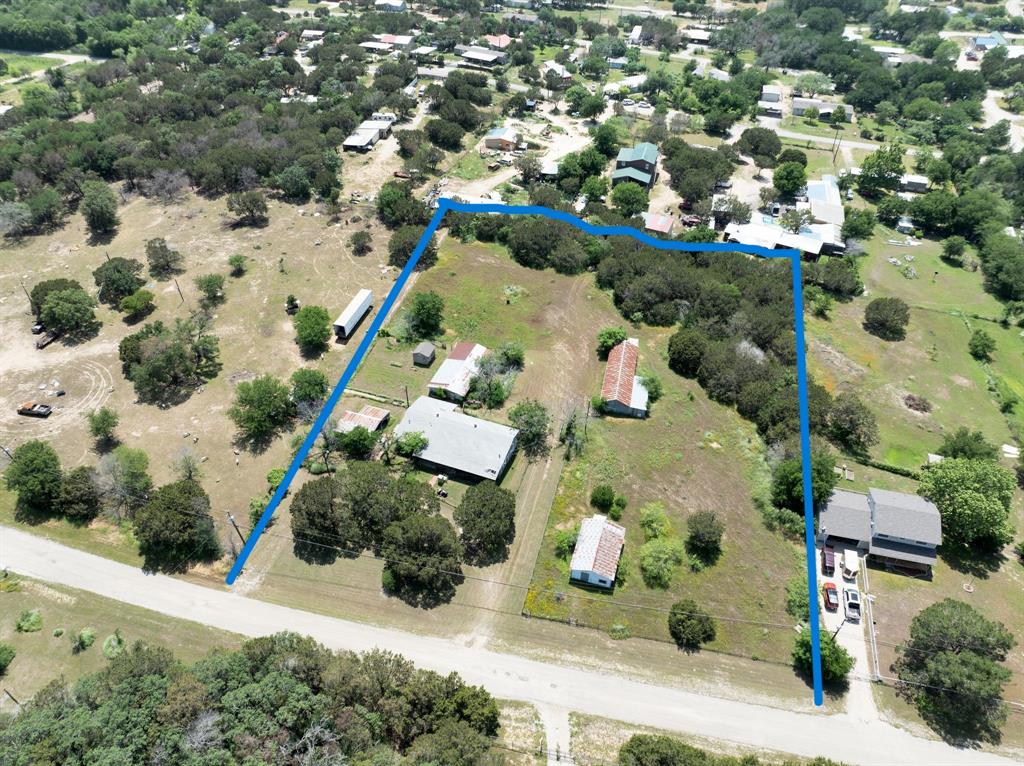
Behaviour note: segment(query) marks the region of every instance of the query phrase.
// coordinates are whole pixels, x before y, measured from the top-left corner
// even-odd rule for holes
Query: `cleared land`
[[[150,458],[150,472],[158,485],[174,478],[172,464],[186,448],[202,460],[203,483],[211,497],[216,521],[223,522],[227,510],[244,519],[250,497],[262,493],[267,470],[289,462],[288,438],[276,440],[264,453],[234,452],[235,427],[226,415],[238,383],[268,372],[284,380],[298,367],[314,366],[336,381],[367,324],[346,344],[334,344],[320,359],[304,360],[294,340],[293,326],[283,307],[286,295],[295,294],[303,305],[322,305],[334,317],[362,287],[371,288],[378,302],[394,281],[395,271],[385,266],[386,233],[374,225],[368,229],[375,240],[372,254],[354,258],[347,243],[352,232],[367,225],[368,209],[350,208],[336,225],[315,214],[314,206],[270,205],[269,224],[261,228],[232,228],[222,199],[213,203],[192,197],[168,208],[136,197],[120,208],[121,225],[111,242],[95,243],[89,237],[80,216],[74,216],[61,231],[6,246],[0,255],[0,364],[6,383],[0,397],[0,442],[10,449],[32,438],[51,440],[66,468],[99,460],[86,429],[84,414],[102,405],[114,408],[122,417],[117,432],[124,444],[145,449]],[[168,324],[189,314],[199,298],[192,279],[206,273],[228,273],[227,256],[240,252],[248,258],[246,274],[225,283],[226,301],[215,309],[213,331],[220,339],[221,373],[184,402],[168,409],[137,403],[133,387],[122,375],[117,354],[118,341],[141,326],[125,324],[122,315],[102,306],[96,314],[104,324],[97,337],[72,347],[58,342],[41,351],[35,350],[25,290],[44,279],[64,277],[78,280],[87,290],[95,290],[91,272],[109,255],[145,260],[145,240],[161,236],[185,256],[185,272],[169,281],[148,280],[147,288],[156,294],[157,309],[144,321],[161,320]],[[54,405],[54,414],[44,421],[17,416],[16,406],[31,398]],[[73,530],[82,540],[109,537],[109,525],[99,520],[88,530]],[[49,396],[55,380],[68,393],[62,397]]]
[[[866,294],[845,303],[837,303],[829,320],[808,317],[811,375],[833,393],[854,389],[875,412],[879,422],[880,442],[872,451],[873,458],[908,469],[918,469],[940,445],[944,434],[963,426],[981,430],[996,445],[1012,441],[1010,424],[1020,416],[1002,414],[990,390],[987,370],[968,354],[968,342],[972,329],[981,327],[997,338],[998,346],[992,366],[994,373],[1018,385],[1023,369],[1020,360],[1024,347],[1017,327],[1011,330],[969,315],[997,318],[1003,313],[1000,304],[982,290],[981,275],[948,264],[939,257],[939,243],[927,241],[913,248],[889,243],[906,238],[880,226],[860,266]],[[906,339],[895,342],[882,341],[862,328],[863,312],[869,301],[882,295],[900,297],[912,308]],[[925,397],[932,405],[931,413],[923,413],[908,409],[903,400],[909,393]],[[916,278],[904,277],[905,266],[916,270]],[[889,258],[898,258],[903,266],[891,264]]]
[[[425,612],[381,593],[381,563],[371,558],[341,559],[327,566],[308,564],[293,556],[286,510],[255,552],[250,567],[261,573],[252,594],[263,599],[356,619],[372,614],[380,623],[428,633],[462,636],[469,647],[485,641],[536,656],[589,662],[596,657],[626,668],[659,661],[663,672],[688,676],[688,683],[703,686],[711,675],[723,673],[771,698],[806,699],[806,687],[788,666],[792,620],[784,614],[781,582],[800,572],[801,548],[765,530],[749,496],[766,475],[758,441],[751,427],[730,411],[710,403],[697,387],[674,376],[660,357],[667,330],[644,331],[644,364],[664,379],[668,393],[651,420],[641,422],[590,420],[591,442],[585,457],[567,464],[557,448],[547,460],[529,462],[520,455],[502,484],[517,493],[517,536],[507,561],[484,568],[463,567],[467,577],[451,602]],[[519,616],[528,588],[542,582],[533,567],[548,567],[550,536],[568,513],[584,513],[589,482],[570,478],[593,470],[612,470],[617,477],[640,472],[618,487],[631,498],[626,520],[633,526],[629,547],[638,548],[636,512],[649,499],[665,499],[676,531],[684,536],[686,514],[702,507],[715,507],[730,524],[722,562],[701,574],[680,573],[671,592],[647,591],[634,564],[629,597],[639,594],[656,610],[625,610],[635,636],[667,637],[664,611],[686,587],[735,616],[786,623],[766,636],[761,628],[738,629],[722,624],[720,649],[777,661],[765,664],[709,652],[685,656],[661,641],[614,641],[597,633],[549,621],[524,620]],[[557,427],[571,407],[585,413],[589,397],[599,390],[604,366],[593,351],[594,336],[601,327],[624,323],[607,295],[595,287],[592,274],[570,277],[518,267],[499,246],[444,239],[439,264],[418,277],[413,291],[434,290],[445,298],[445,335],[439,341],[438,360],[455,340],[473,340],[491,348],[513,339],[526,347],[526,364],[504,409],[475,413],[502,422],[508,407],[525,398],[538,398],[548,406]],[[401,417],[403,401],[423,394],[432,371],[413,367],[410,345],[387,335],[378,339],[352,382],[352,389],[390,403],[393,423]],[[609,440],[629,438],[622,452],[637,448],[639,464],[626,461],[609,466]],[[621,608],[607,604],[602,629],[624,618]],[[461,486],[454,483],[442,511],[447,515],[458,501]],[[346,408],[369,400],[346,394],[340,406]],[[723,486],[735,486],[726,501],[719,500]],[[559,570],[557,587],[573,591]],[[743,555],[748,547],[759,552],[757,558]]]

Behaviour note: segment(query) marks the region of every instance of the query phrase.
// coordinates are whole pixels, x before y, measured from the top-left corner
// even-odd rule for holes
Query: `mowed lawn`
[[[3,685],[23,704],[49,682],[62,677],[70,684],[83,675],[98,671],[108,663],[102,650],[103,641],[117,630],[129,646],[137,641],[168,648],[183,662],[193,662],[215,648],[235,649],[244,639],[235,634],[206,627],[189,621],[177,619],[64,586],[51,585],[11,575],[8,582],[17,580],[16,590],[0,593],[0,640],[15,647],[16,655],[3,677]],[[23,611],[38,609],[42,619],[42,628],[39,632],[18,633],[14,626]],[[94,628],[97,640],[89,649],[75,654],[69,637],[86,627]],[[14,713],[10,699],[4,696],[0,708]],[[52,635],[57,628],[64,632],[59,636]]]
[[[860,265],[867,293],[846,303],[837,303],[829,320],[808,317],[810,374],[834,394],[853,389],[876,413],[881,441],[872,450],[872,457],[905,468],[916,469],[942,444],[943,435],[965,425],[982,431],[996,445],[1011,441],[1010,425],[990,392],[989,371],[968,353],[968,342],[973,328],[982,328],[997,338],[998,347],[992,370],[1019,387],[1022,344],[1018,330],[1005,330],[996,323],[959,314],[1000,317],[1002,306],[982,289],[981,276],[946,264],[938,257],[939,245],[931,241],[913,249],[889,244],[892,233],[884,229],[868,245],[868,254]],[[881,296],[899,296],[912,308],[906,339],[886,342],[867,332],[862,325],[865,308],[872,299]],[[933,405],[930,413],[922,413],[909,409],[903,402],[908,393],[924,397]],[[888,259],[893,256],[917,270],[917,279],[908,279]],[[906,254],[914,256],[908,264]]]

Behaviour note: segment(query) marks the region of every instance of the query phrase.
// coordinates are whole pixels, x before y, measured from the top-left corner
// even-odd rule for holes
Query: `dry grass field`
[[[137,198],[120,208],[121,226],[110,242],[92,244],[80,216],[73,216],[62,230],[6,246],[0,253],[0,365],[5,383],[0,392],[0,443],[10,449],[31,438],[49,439],[67,467],[95,463],[98,457],[86,429],[85,414],[101,405],[115,408],[122,420],[116,432],[124,444],[144,449],[150,457],[150,471],[157,485],[173,479],[173,462],[188,448],[202,461],[203,483],[210,495],[216,520],[223,523],[226,510],[245,517],[250,497],[262,493],[266,471],[289,462],[288,437],[280,438],[261,454],[234,453],[235,427],[226,415],[237,383],[267,373],[285,379],[300,366],[314,366],[336,381],[368,323],[346,344],[334,344],[320,359],[304,361],[296,344],[290,318],[284,312],[285,296],[295,294],[303,305],[320,305],[336,316],[360,288],[370,287],[379,301],[393,283],[395,272],[385,265],[386,233],[377,225],[367,227],[374,239],[374,252],[362,258],[353,257],[347,243],[352,232],[370,222],[353,220],[368,211],[353,209],[336,225],[315,214],[314,205],[299,207],[271,203],[267,227],[231,228],[224,202],[190,198],[181,204],[167,207]],[[97,311],[103,325],[97,337],[72,347],[58,342],[39,352],[34,347],[26,290],[45,278],[76,278],[88,291],[96,290],[91,272],[109,256],[145,260],[145,241],[161,236],[185,256],[185,272],[171,281],[148,280],[147,288],[156,293],[157,308],[145,321],[186,318],[199,299],[192,279],[206,273],[228,274],[227,257],[239,252],[249,259],[246,274],[227,280],[226,301],[215,309],[213,331],[220,339],[221,373],[183,403],[166,409],[137,402],[133,387],[122,375],[116,349],[121,338],[139,328],[126,324],[121,315],[103,306]],[[54,414],[45,421],[17,416],[14,409],[30,398],[54,405]],[[62,397],[51,396],[55,380],[67,393]]]

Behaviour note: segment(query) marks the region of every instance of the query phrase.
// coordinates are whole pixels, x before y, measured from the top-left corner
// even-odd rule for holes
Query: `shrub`
[[[114,633],[105,639],[102,645],[102,653],[108,660],[112,660],[121,655],[125,650],[126,642],[120,634],[119,628]]]
[[[615,491],[611,486],[602,484],[595,487],[591,493],[590,504],[596,508],[607,513],[611,508],[615,500]]]
[[[983,329],[977,329],[973,331],[969,341],[969,352],[971,356],[980,361],[990,361],[992,353],[995,351],[996,345],[995,339]]]
[[[266,476],[266,480],[269,486],[271,491],[275,491],[283,480],[286,474],[286,469],[278,467],[269,470]]]
[[[578,526],[571,530],[560,530],[555,533],[555,552],[557,557],[564,559],[568,558],[573,552],[578,538],[579,530]]]
[[[865,330],[885,340],[902,340],[905,336],[910,317],[909,308],[902,299],[891,297],[880,297],[872,300],[865,309],[864,322]]]
[[[608,514],[611,519],[615,521],[620,520],[623,512],[628,504],[628,501],[626,497],[622,495],[616,495]]]
[[[604,359],[616,345],[626,340],[628,336],[626,331],[622,326],[603,328],[598,334],[597,339],[597,352],[600,358]]]
[[[71,637],[72,649],[75,653],[83,652],[92,646],[96,638],[96,631],[90,627],[85,627],[76,634]]]
[[[695,513],[687,519],[688,534],[687,545],[691,552],[701,559],[703,563],[711,563],[720,554],[721,540],[725,530],[725,525],[712,510],[702,510]]]
[[[236,277],[240,277],[245,274],[247,260],[246,256],[239,254],[234,254],[228,257],[228,263],[231,276]]]
[[[699,648],[703,644],[714,640],[716,633],[715,620],[692,599],[683,599],[673,604],[669,612],[668,625],[671,636],[679,646],[691,649]]]
[[[641,508],[639,524],[644,533],[645,540],[650,540],[666,536],[670,533],[670,525],[663,504],[659,502],[652,502]]]
[[[4,674],[16,655],[15,649],[11,646],[9,644],[0,642],[0,677]]]
[[[820,631],[820,642],[822,676],[824,683],[838,683],[844,681],[854,665],[854,659],[844,648],[836,643],[829,631]],[[808,678],[812,675],[812,662],[811,629],[805,625],[796,637],[792,655],[794,668]]]
[[[17,621],[15,627],[16,631],[22,633],[28,633],[41,631],[42,625],[42,617],[39,609],[32,609],[23,611]]]
[[[809,594],[807,577],[804,575],[789,580],[786,585],[786,610],[790,615],[799,620],[806,621],[809,619]]]
[[[684,561],[684,552],[683,547],[678,541],[665,538],[659,538],[648,541],[640,548],[639,555],[641,574],[648,587],[662,589],[667,589],[671,583],[675,568]]]

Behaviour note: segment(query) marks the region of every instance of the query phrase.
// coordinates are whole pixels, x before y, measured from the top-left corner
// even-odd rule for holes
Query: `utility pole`
[[[0,444],[0,450],[1,450],[12,460],[13,460],[13,456],[12,454],[4,445]]]
[[[246,542],[246,538],[242,534],[233,516],[230,512],[226,512],[227,517],[230,523],[234,528],[239,537],[243,544]]]
[[[27,297],[29,301],[30,307],[30,311],[32,308],[32,301],[31,296],[24,284],[23,279],[21,282],[21,286]]]
[[[843,626],[845,624],[846,620],[845,615],[844,617],[840,624],[832,635],[831,637],[833,641],[834,641],[840,630]]]
[[[185,299],[176,278],[174,278],[173,281],[181,299],[182,303],[185,303]]]
[[[407,409],[410,405],[409,398],[408,385],[404,385],[406,403]]]
[[[7,688],[3,689],[4,694],[14,702],[20,709],[21,703],[11,694]]]

